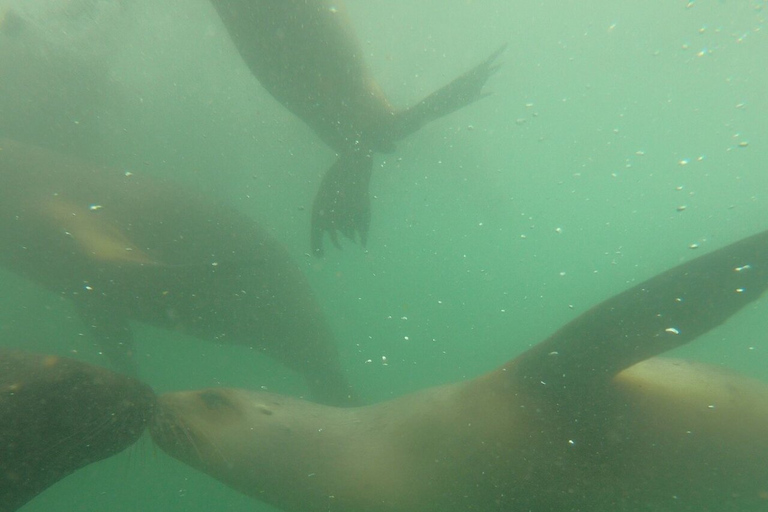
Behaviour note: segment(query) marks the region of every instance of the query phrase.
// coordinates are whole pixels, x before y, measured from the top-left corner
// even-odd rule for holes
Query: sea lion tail
[[[567,324],[547,339],[512,361],[507,367],[516,378],[535,387],[561,393],[578,393],[608,382],[619,372],[639,362],[685,344],[725,322],[730,317],[762,295],[768,288],[768,231],[764,231],[670,269],[599,304]]]
[[[358,149],[342,153],[335,162],[326,172],[314,200],[311,225],[311,248],[314,255],[323,256],[323,238],[327,231],[333,244],[340,249],[337,231],[354,242],[357,237],[363,247],[366,244],[371,215],[370,208],[369,185],[372,171],[372,151]]]
[[[426,124],[462,108],[489,95],[489,92],[483,92],[483,88],[488,79],[499,69],[499,65],[494,62],[506,48],[506,43],[497,49],[482,62],[431,94],[415,105],[396,114],[392,129],[392,140],[398,140],[415,132]]]

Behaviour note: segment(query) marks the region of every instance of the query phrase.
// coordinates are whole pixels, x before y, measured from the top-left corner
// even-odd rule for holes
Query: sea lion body
[[[399,512],[538,511],[642,512],[647,510],[734,512],[767,510],[768,493],[768,384],[721,369],[691,362],[658,358],[653,356],[686,343],[714,327],[757,298],[768,288],[768,232],[764,232],[680,265],[595,306],[539,344],[494,371],[470,381],[429,389],[369,407],[341,409],[260,392],[226,389],[180,392],[162,396],[151,435],[164,451],[242,492],[287,511]]]
[[[357,236],[365,246],[370,220],[369,182],[372,170],[372,152],[393,152],[396,142],[430,122],[466,106],[485,96],[483,86],[497,68],[493,63],[504,48],[498,49],[482,62],[409,108],[394,109],[366,66],[363,49],[356,36],[343,2],[326,0],[211,0],[239,54],[252,73],[272,96],[311,127],[318,137],[339,154],[339,158],[326,172],[313,205],[311,244],[315,255],[323,254],[323,235],[326,231],[338,247],[337,231],[354,240]]]
[[[81,467],[116,454],[134,443],[143,432],[154,410],[155,396],[149,388],[134,379],[91,365],[62,357],[24,353],[19,351],[0,350],[0,511],[9,512],[17,509],[48,487]]]
[[[610,390],[585,399],[602,401],[592,411],[597,422],[563,432],[556,407],[511,390],[502,370],[473,381],[430,389],[381,404],[353,409],[334,408],[263,392],[227,389],[174,393],[159,398],[166,419],[176,416],[177,431],[154,427],[153,436],[162,448],[178,459],[212,475],[237,490],[286,511],[391,511],[540,510],[640,511],[653,504],[659,510],[762,510],[750,507],[768,506],[768,438],[768,385],[711,367],[678,360],[649,359],[619,374]]]
[[[366,66],[362,49],[353,30],[343,3],[312,0],[289,0],[281,2],[266,0],[211,0],[241,56],[253,74],[271,95],[310,126],[325,143],[338,152],[346,151],[362,137],[370,149],[390,149],[392,142],[382,139],[386,127],[393,122],[395,112]]]
[[[177,330],[201,339],[249,345],[275,358],[304,376],[315,398],[329,403],[342,404],[351,393],[340,367],[333,337],[307,280],[284,248],[250,218],[197,192],[134,173],[93,166],[55,153],[5,140],[0,145],[0,264],[58,293],[73,300],[90,332],[121,370],[132,371],[130,320]]]

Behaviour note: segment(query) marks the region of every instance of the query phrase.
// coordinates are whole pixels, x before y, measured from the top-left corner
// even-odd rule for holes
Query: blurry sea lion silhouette
[[[410,108],[398,111],[392,107],[365,65],[361,48],[342,2],[338,0],[211,0],[246,65],[270,94],[310,126],[322,140],[339,154],[338,159],[326,172],[316,196],[312,213],[311,244],[314,255],[322,255],[324,233],[328,233],[333,243],[338,246],[337,231],[353,240],[357,237],[362,245],[366,244],[370,221],[369,183],[372,170],[372,153],[376,151],[392,152],[396,142],[428,123],[470,104],[486,95],[481,89],[497,68],[493,63],[505,47],[499,48],[482,62]]]
[[[91,334],[118,369],[135,374],[130,321],[138,321],[166,328],[178,329],[200,339],[249,345],[287,365],[304,377],[313,397],[326,403],[343,404],[352,394],[341,367],[333,336],[306,278],[285,249],[253,220],[231,208],[199,193],[141,175],[91,165],[62,155],[8,140],[0,140],[0,264],[73,301]]]

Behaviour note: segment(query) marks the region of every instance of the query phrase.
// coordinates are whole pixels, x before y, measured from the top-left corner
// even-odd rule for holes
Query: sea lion
[[[499,48],[481,63],[410,108],[398,111],[391,106],[364,62],[364,52],[357,39],[343,2],[336,0],[211,0],[237,50],[253,74],[271,95],[310,126],[320,138],[341,156],[325,174],[313,205],[311,246],[316,255],[323,254],[323,233],[328,232],[334,244],[338,246],[337,231],[353,240],[358,236],[362,245],[366,243],[370,220],[370,203],[368,188],[372,167],[372,152],[377,151],[391,152],[396,142],[428,123],[463,107],[485,96],[482,89],[489,76],[496,71],[495,60],[504,48]]]
[[[141,436],[153,412],[155,397],[148,387],[134,379],[89,364],[58,356],[34,354],[0,349],[0,510],[7,512],[16,510],[56,482],[82,467],[115,454],[130,446]]]
[[[286,511],[393,512],[538,511],[642,512],[647,510],[729,512],[768,510],[768,384],[703,364],[652,357],[688,342],[715,327],[762,294],[768,286],[768,230],[675,267],[601,303],[499,369],[469,381],[426,390],[372,406],[340,409],[267,393],[233,389],[211,389],[161,395],[151,434],[166,453],[207,473],[239,491]]]
[[[8,140],[0,140],[0,264],[56,293],[72,299],[92,335],[118,369],[135,374],[130,320],[178,330],[201,339],[250,345],[275,358],[305,377],[313,398],[338,405],[350,400],[352,392],[340,365],[333,335],[306,279],[284,247],[248,217],[199,193],[145,175],[90,165],[62,155]]]

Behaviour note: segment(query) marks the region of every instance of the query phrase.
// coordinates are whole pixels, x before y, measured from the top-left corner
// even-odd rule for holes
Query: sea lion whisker
[[[174,444],[181,445],[187,444],[193,448],[198,460],[204,460],[203,454],[199,447],[195,437],[192,433],[187,421],[183,419],[180,415],[166,411],[164,408],[160,408],[156,414],[153,427],[153,437],[159,437],[165,439],[171,440]]]
[[[197,443],[197,438],[201,437],[206,444],[212,448],[213,453],[219,456],[224,463],[229,464],[229,460],[219,446],[214,441],[213,437],[208,435],[199,429],[195,430],[194,434],[192,434],[192,429],[188,427],[186,423],[182,420],[180,423],[183,428],[187,438],[193,446],[198,456],[200,461],[206,460]]]
[[[30,453],[30,457],[42,458],[48,455],[55,450],[65,448],[70,450],[81,444],[89,442],[98,436],[98,434],[103,433],[106,428],[111,422],[111,413],[103,418],[103,420],[98,423],[90,425],[84,425],[77,429],[67,436],[61,438],[51,445],[43,445],[39,451]],[[70,440],[77,440],[77,442],[69,444]]]

